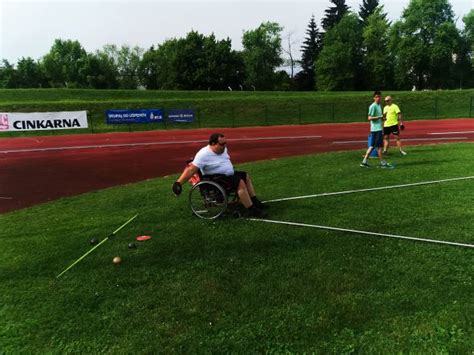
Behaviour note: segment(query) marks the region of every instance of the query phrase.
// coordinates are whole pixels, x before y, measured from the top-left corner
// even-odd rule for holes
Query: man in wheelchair
[[[200,170],[203,178],[219,182],[231,191],[237,191],[239,201],[247,210],[247,216],[262,218],[267,216],[265,209],[266,206],[256,197],[256,193],[249,174],[243,171],[235,171],[226,147],[227,142],[223,134],[219,133],[212,133],[209,139],[209,144],[199,150],[192,162],[188,164],[179,178],[172,186],[173,193],[177,196],[181,194],[183,183],[189,180],[195,174]]]

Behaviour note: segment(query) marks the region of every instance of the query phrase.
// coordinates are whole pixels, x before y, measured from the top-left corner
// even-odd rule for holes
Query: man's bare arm
[[[198,172],[199,168],[191,163],[184,169],[184,170],[180,177],[178,178],[177,182],[178,182],[182,185],[183,183],[187,181],[197,172]]]
[[[182,192],[182,184],[188,180],[193,175],[197,172],[199,168],[191,163],[184,169],[184,170],[180,177],[179,176],[178,180],[173,183],[172,188],[173,193],[177,196],[179,196]]]

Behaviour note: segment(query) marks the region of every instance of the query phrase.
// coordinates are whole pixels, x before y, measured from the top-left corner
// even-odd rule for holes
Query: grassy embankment
[[[80,90],[52,89],[30,90],[0,90],[0,111],[9,112],[62,111],[89,110],[89,129],[49,132],[29,132],[2,133],[0,136],[11,136],[37,134],[56,134],[90,132],[103,132],[179,128],[218,127],[234,127],[291,124],[358,122],[365,121],[367,108],[371,101],[371,92],[218,92],[180,91]],[[474,90],[456,91],[404,92],[385,91],[385,95],[392,95],[405,114],[406,120],[471,117],[474,111],[473,102]],[[105,125],[105,111],[109,109],[137,109],[139,108],[160,108],[164,109],[183,108],[193,108],[199,120],[192,124],[164,124],[160,123],[144,125]]]

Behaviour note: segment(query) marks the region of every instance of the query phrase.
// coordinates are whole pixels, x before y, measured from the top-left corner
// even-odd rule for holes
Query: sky
[[[213,32],[218,40],[230,38],[234,49],[238,50],[242,48],[241,42],[243,31],[257,28],[263,22],[270,21],[277,22],[284,27],[282,34],[284,48],[290,35],[294,55],[299,58],[299,47],[305,36],[305,30],[313,13],[319,28],[325,9],[332,5],[329,0],[262,0],[258,1],[218,0],[203,1],[193,0],[177,0],[171,1],[153,0],[101,0],[97,1],[85,0],[0,0],[0,59],[6,59],[11,63],[15,63],[22,57],[31,57],[36,60],[48,53],[55,39],[78,40],[86,51],[93,52],[107,44],[138,46],[145,49],[161,43],[167,39],[184,37],[191,29],[208,36]],[[409,0],[380,0],[391,21],[399,19]],[[474,6],[474,0],[450,0],[459,28],[463,28],[462,19]],[[345,0],[351,9],[357,12],[363,0]]]

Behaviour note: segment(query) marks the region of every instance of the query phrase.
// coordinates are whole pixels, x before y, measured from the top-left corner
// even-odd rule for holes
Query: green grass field
[[[52,131],[47,134],[81,133],[182,128],[215,127],[236,127],[292,124],[366,122],[367,109],[372,100],[372,92],[236,92],[167,91],[113,90],[30,89],[2,89],[0,93],[0,112],[36,112],[88,110],[89,129],[79,130]],[[406,120],[449,118],[465,118],[472,117],[474,110],[474,89],[466,90],[411,92],[402,92],[386,91],[383,95],[391,95],[404,113]],[[193,124],[165,124],[161,123],[124,125],[106,125],[105,120],[105,112],[109,109],[141,109],[139,108],[186,109],[194,109],[198,119]],[[24,135],[45,134],[46,133],[28,132],[0,133],[0,137]]]
[[[319,353],[470,353],[474,350],[473,297],[474,249],[270,224],[242,219],[224,218],[211,223],[191,216],[185,197],[175,198],[169,190],[175,175],[67,198],[0,216],[0,299],[0,350],[6,353],[76,352],[81,353],[254,353],[312,352]],[[269,212],[272,219],[474,244],[474,179],[448,183],[272,203]],[[250,172],[261,197],[265,200],[294,196],[418,182],[474,175],[472,160],[474,144],[453,144],[410,147],[408,156],[389,159],[398,166],[393,170],[359,168],[361,151],[332,153],[260,162],[238,166]],[[54,277],[90,248],[89,240],[94,237],[102,239],[136,213],[141,213],[137,219],[58,280]],[[154,239],[140,244],[136,250],[128,249],[127,244],[140,234],[150,234]],[[118,254],[124,259],[121,265],[113,265],[112,258]]]

